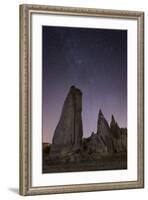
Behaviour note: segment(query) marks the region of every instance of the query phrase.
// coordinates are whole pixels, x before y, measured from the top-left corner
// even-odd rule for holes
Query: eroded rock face
[[[123,153],[127,151],[127,129],[120,128],[113,115],[112,114],[111,120],[110,127],[101,110],[99,111],[97,125],[97,129],[96,133],[92,132],[91,136],[82,140],[83,135],[82,118],[81,114],[82,112],[82,93],[79,89],[74,86],[72,86],[69,91],[64,103],[61,114],[60,119],[55,130],[52,142],[50,149],[49,158],[50,162],[62,163],[73,162],[73,163],[80,162],[97,159],[103,155],[110,154],[119,153]]]
[[[100,109],[98,117],[97,130],[97,134],[103,142],[106,147],[108,152],[113,152],[113,142],[111,134],[109,125],[108,124],[108,123],[104,117],[104,116],[101,110]]]
[[[112,114],[110,126],[108,124],[101,110],[99,112],[98,118],[97,129],[97,133],[92,132],[91,136],[87,138],[83,139],[83,151],[87,152],[89,154],[93,155],[93,153],[98,153],[101,155],[103,155],[107,153],[123,153],[127,151],[127,129],[125,128],[120,128],[115,120],[114,116]]]
[[[120,138],[121,134],[120,129],[117,122],[115,120],[113,114],[111,118],[110,128],[112,136],[117,139]]]
[[[84,150],[88,152],[89,154],[98,153],[103,153],[107,152],[107,148],[100,136],[101,135],[95,134],[93,131],[91,135],[91,136],[84,141]]]
[[[120,129],[121,133],[122,142],[123,150],[126,151],[127,151],[127,128],[122,128]]]
[[[123,152],[127,151],[127,136],[126,129],[123,129],[119,128],[118,124],[115,120],[113,114],[112,116],[110,126],[111,136],[112,134],[113,142],[114,152]]]
[[[65,100],[61,114],[61,116],[57,126],[54,133],[51,149],[51,153],[50,151],[51,156],[60,156],[68,154],[68,152],[74,152],[78,151],[81,147],[83,133],[82,120],[81,111],[82,113],[82,93],[79,89],[74,86],[72,86]]]

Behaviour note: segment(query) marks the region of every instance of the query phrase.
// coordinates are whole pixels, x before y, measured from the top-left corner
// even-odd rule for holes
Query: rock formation
[[[82,93],[79,89],[74,86],[72,86],[65,100],[62,110],[61,114],[60,119],[55,130],[49,155],[50,161],[71,162],[82,162],[85,160],[98,159],[101,155],[120,153],[126,153],[127,149],[127,128],[120,128],[113,115],[111,118],[110,127],[101,110],[99,110],[98,117],[97,125],[97,129],[96,133],[92,132],[91,136],[82,140],[83,133],[82,120],[82,115],[81,117],[82,109]]]
[[[60,119],[54,133],[53,139],[51,147],[51,151],[50,153],[52,157],[60,157],[67,154],[71,152],[76,152],[80,150],[81,146],[83,133],[82,120],[81,111],[82,113],[82,93],[79,89],[72,85],[64,103],[60,118]]]
[[[99,112],[97,127],[97,135],[101,137],[100,138],[103,142],[106,147],[108,152],[113,152],[113,144],[112,137],[110,131],[110,129],[108,123],[104,117],[104,116],[101,110]]]
[[[120,134],[120,129],[117,122],[115,120],[113,114],[111,118],[110,128],[112,136],[117,139],[120,137],[121,133]]]
[[[88,152],[90,154],[96,153],[100,153],[100,155],[108,154],[113,153],[126,152],[127,150],[127,129],[120,129],[117,122],[115,120],[113,115],[112,114],[110,126],[108,124],[101,110],[100,110],[98,115],[97,132],[97,133],[92,132],[91,136],[83,140],[83,145],[84,151]]]
[[[113,114],[112,116],[110,125],[110,129],[113,140],[114,152],[122,152],[126,151],[127,145],[127,135],[125,131],[121,131],[125,129],[120,129],[117,122],[115,120]]]
[[[100,135],[96,134],[93,132],[92,132],[91,136],[84,140],[83,139],[83,143],[84,151],[86,151],[90,154],[96,153],[100,153],[101,154],[107,152],[107,148],[105,144]]]

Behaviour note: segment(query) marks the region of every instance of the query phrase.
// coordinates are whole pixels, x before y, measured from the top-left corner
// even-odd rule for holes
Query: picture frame
[[[76,192],[85,192],[105,190],[129,189],[144,188],[144,13],[140,11],[131,11],[96,9],[88,8],[60,7],[56,6],[34,5],[24,4],[20,6],[20,160],[20,195],[31,195],[52,194]],[[130,88],[135,92],[136,99],[130,99],[134,105],[136,115],[133,121],[131,120],[129,124],[131,124],[135,127],[136,133],[136,138],[134,143],[136,151],[133,162],[136,163],[135,168],[135,173],[136,179],[131,176],[130,180],[117,179],[112,181],[112,176],[110,180],[104,181],[100,179],[90,179],[94,176],[89,172],[85,172],[87,173],[85,177],[83,172],[78,172],[82,174],[82,179],[78,184],[74,179],[69,182],[68,183],[68,173],[63,173],[60,179],[60,175],[55,173],[55,176],[48,174],[48,179],[45,183],[57,176],[57,183],[62,179],[67,179],[66,183],[41,184],[36,185],[34,180],[36,176],[34,168],[35,164],[33,159],[39,159],[36,155],[35,146],[40,150],[37,152],[42,152],[38,145],[41,141],[41,135],[38,142],[34,141],[35,135],[33,134],[34,130],[34,117],[35,107],[38,113],[38,106],[33,99],[35,99],[33,91],[42,87],[40,81],[38,81],[38,77],[40,77],[40,71],[36,72],[37,68],[32,66],[38,63],[42,66],[41,57],[38,53],[34,53],[34,48],[41,48],[42,44],[42,39],[39,46],[35,47],[37,39],[33,40],[37,34],[39,29],[34,28],[35,22],[40,20],[42,14],[44,17],[45,23],[50,20],[46,20],[45,18],[49,16],[58,16],[53,22],[52,26],[58,26],[58,19],[63,18],[60,22],[64,21],[64,26],[73,26],[71,25],[67,25],[67,21],[63,17],[69,17],[74,19],[74,27],[81,27],[81,24],[75,24],[75,18],[79,17],[83,17],[82,24],[87,18],[87,22],[91,27],[91,22],[95,24],[98,19],[104,20],[103,23],[111,24],[109,28],[114,24],[120,24],[122,29],[126,29],[126,23],[134,23],[130,31],[127,27],[129,35],[129,39],[134,38],[133,43],[127,45],[129,54],[127,60],[131,58],[129,56],[134,57],[132,62],[133,66],[129,66],[129,62],[126,68],[131,69],[128,78],[128,84],[133,82],[135,85],[131,84]],[[132,44],[136,50],[136,52],[130,54]],[[132,110],[128,110],[129,116],[128,120],[130,120],[130,116],[132,116]],[[135,77],[136,82],[132,81],[132,76]],[[128,146],[129,153],[132,147]],[[37,14],[37,19],[32,18]],[[95,28],[101,27],[101,20],[99,26]],[[33,85],[35,78],[37,82]],[[133,165],[130,169],[134,171]],[[131,132],[127,133],[132,135],[131,140],[133,136]],[[40,60],[36,59],[39,55]],[[40,126],[42,126],[42,122],[40,122]],[[131,158],[129,154],[127,158]],[[40,174],[42,172],[39,167]],[[44,178],[47,174],[43,174]],[[83,182],[83,178],[85,178],[84,184]],[[129,160],[128,161],[128,165],[130,165]],[[108,175],[110,173],[104,172]],[[39,26],[41,29],[41,23]],[[120,29],[117,26],[116,29]],[[87,183],[87,177],[89,180]]]

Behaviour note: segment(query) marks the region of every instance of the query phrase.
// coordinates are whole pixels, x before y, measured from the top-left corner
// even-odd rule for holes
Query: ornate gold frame
[[[82,8],[62,7],[35,5],[20,5],[20,194],[23,195],[51,194],[59,193],[80,192],[84,192],[104,190],[122,189],[139,188],[144,188],[144,13],[137,11],[130,11],[108,10],[98,9]],[[138,64],[137,68],[138,76],[138,98],[137,96],[138,104],[138,125],[137,123],[138,131],[138,159],[137,157],[138,165],[138,177],[137,181],[133,181],[108,183],[82,184],[55,186],[36,187],[32,187],[31,182],[31,117],[31,56],[30,51],[31,47],[30,42],[31,38],[30,35],[31,17],[32,13],[58,14],[59,15],[78,15],[95,17],[131,19],[137,20],[138,28],[137,38],[138,44]]]

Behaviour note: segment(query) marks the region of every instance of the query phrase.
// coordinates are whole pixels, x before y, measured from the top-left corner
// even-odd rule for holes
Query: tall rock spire
[[[82,113],[82,93],[79,89],[72,85],[67,96],[64,103],[61,114],[60,119],[54,133],[53,140],[52,139],[51,154],[52,152],[61,154],[63,150],[64,152],[65,153],[71,151],[75,151],[79,149],[80,149],[82,140],[83,133],[82,120],[81,111]]]
[[[108,123],[104,117],[103,113],[102,112],[100,108],[99,112],[97,126],[97,134],[104,135],[109,135],[109,127]]]
[[[110,126],[111,134],[114,136],[112,137],[119,138],[121,134],[120,133],[120,129],[117,122],[116,122],[114,117],[112,114],[111,119]]]
[[[105,146],[107,147],[107,151],[110,152],[114,151],[113,150],[113,146],[112,139],[110,132],[110,129],[108,123],[104,117],[104,116],[101,110],[99,110],[98,120],[97,125],[97,133],[100,137],[102,141],[103,141]]]
[[[116,122],[113,114],[112,113],[111,120],[110,127],[115,125]]]
[[[122,130],[125,130],[120,128],[113,115],[112,114],[110,125],[110,130],[113,140],[114,151],[117,152],[126,152],[127,150],[127,135],[125,132],[123,133],[122,134]]]

